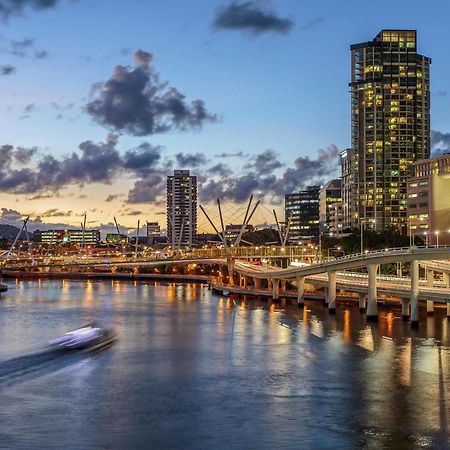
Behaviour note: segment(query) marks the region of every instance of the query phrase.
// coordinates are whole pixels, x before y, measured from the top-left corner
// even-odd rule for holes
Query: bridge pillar
[[[276,279],[273,279],[272,281],[272,285],[273,289],[272,291],[273,293],[273,297],[272,295],[273,300],[277,300],[279,297],[279,290],[280,280]]]
[[[434,281],[434,274],[433,270],[427,270],[426,277],[427,275],[427,287],[433,287]],[[433,315],[434,313],[434,301],[430,300],[427,300],[427,315]]]
[[[359,304],[359,310],[360,312],[364,312],[366,309],[366,294],[362,293],[360,293],[358,294]]]
[[[413,328],[417,328],[419,323],[419,304],[418,300],[419,294],[419,268],[417,260],[413,260],[410,265],[411,287],[411,324]]]
[[[305,277],[299,275],[296,279],[298,292],[297,295],[297,304],[299,308],[303,307],[304,303],[304,293]]]
[[[333,314],[336,313],[336,273],[335,271],[326,272],[328,273],[328,290],[327,294],[328,300],[328,307],[329,313]]]
[[[367,312],[367,320],[372,321],[378,321],[378,316],[377,293],[377,276],[378,264],[367,264],[368,278],[368,289]]]
[[[410,318],[410,309],[409,305],[410,303],[410,299],[408,298],[403,298],[401,299],[402,309],[402,320],[404,321],[408,321]]]
[[[227,259],[228,277],[228,282],[231,286],[234,285],[234,276],[233,278],[234,272],[235,263],[234,259],[230,258]]]
[[[286,280],[282,279],[284,280],[281,280],[281,289],[282,291],[286,291]]]
[[[268,287],[269,290],[273,289],[273,281],[272,279],[268,279],[267,281]]]
[[[259,278],[254,278],[254,288],[257,289],[261,289],[261,279]]]
[[[443,280],[446,287],[449,288],[450,286],[450,274],[448,273],[443,273]],[[450,320],[450,302],[448,302],[447,305],[447,319]]]

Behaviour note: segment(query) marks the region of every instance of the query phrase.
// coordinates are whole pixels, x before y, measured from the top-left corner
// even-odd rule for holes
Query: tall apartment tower
[[[352,197],[342,208],[346,215],[343,222],[354,227],[362,226],[380,231],[387,228],[394,228],[406,234],[407,230],[407,178],[413,174],[415,161],[429,158],[430,148],[430,70],[431,59],[417,53],[416,30],[382,30],[372,41],[351,45],[351,115],[352,151],[346,153],[347,160],[341,156],[341,161],[347,165],[346,170],[355,176],[343,177],[343,193],[350,192]],[[353,185],[346,186],[346,180]]]
[[[191,247],[195,242],[197,229],[197,176],[191,176],[189,170],[174,170],[174,176],[167,176],[167,219],[168,241],[174,249],[183,246],[187,246]]]

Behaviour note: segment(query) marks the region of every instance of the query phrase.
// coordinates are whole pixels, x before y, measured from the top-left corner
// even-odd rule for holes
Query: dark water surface
[[[339,306],[336,316],[331,316],[316,302],[299,311],[293,306],[226,299],[213,294],[202,285],[138,284],[130,282],[32,281],[9,284],[10,290],[0,299],[0,448],[97,449],[168,448],[210,449],[278,449],[285,448],[316,449],[449,448],[450,406],[450,325],[441,309],[431,318],[423,317],[418,331],[411,331],[409,324],[401,322],[400,311],[383,311],[378,324],[368,324],[354,306]],[[117,328],[119,341],[106,350],[93,354],[50,355],[44,347],[48,341],[93,319]]]

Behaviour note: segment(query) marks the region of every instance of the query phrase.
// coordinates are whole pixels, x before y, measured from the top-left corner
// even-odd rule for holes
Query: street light
[[[435,231],[436,239],[436,247],[439,248],[439,231]]]
[[[425,245],[428,249],[428,233],[429,232],[425,231],[423,233],[425,236]]]

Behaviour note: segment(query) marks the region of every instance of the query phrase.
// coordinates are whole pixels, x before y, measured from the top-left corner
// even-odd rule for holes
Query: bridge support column
[[[443,273],[443,280],[446,287],[449,288],[450,286],[450,274],[446,273]],[[447,319],[450,320],[450,302],[448,302],[447,305]]]
[[[334,314],[336,313],[336,273],[335,271],[331,271],[329,272],[328,273],[328,290],[327,294],[328,300],[328,309],[329,313]]]
[[[362,312],[366,311],[366,294],[362,293],[360,293],[358,294],[359,304],[359,311]]]
[[[286,280],[281,280],[281,289],[282,291],[286,291]]]
[[[426,273],[427,279],[427,287],[433,287],[434,281],[434,272],[431,270],[427,270],[427,275]],[[434,301],[430,300],[427,300],[427,315],[433,315],[434,313]]]
[[[403,298],[401,299],[402,309],[402,320],[404,321],[408,321],[410,318],[410,309],[409,305],[410,303],[410,299],[408,298]]]
[[[304,305],[304,293],[305,277],[298,277],[296,278],[297,286],[297,291],[298,289],[297,296],[297,304],[299,308],[303,307]]]
[[[229,258],[227,261],[228,275],[228,282],[232,287],[234,284],[234,279],[233,275],[234,273],[234,269],[235,263],[233,259]]]
[[[277,300],[279,297],[279,290],[280,280],[276,279],[273,279],[272,281],[272,285],[273,289],[272,291],[273,293],[273,297],[272,295],[273,300]]]
[[[257,289],[261,289],[261,279],[259,278],[254,278],[254,288]]]
[[[419,304],[418,300],[419,292],[419,268],[417,260],[413,260],[410,265],[411,287],[411,324],[413,328],[417,328],[419,324]]]
[[[368,289],[367,312],[367,321],[378,321],[378,316],[377,293],[377,276],[378,264],[370,264],[367,266],[368,276]]]

